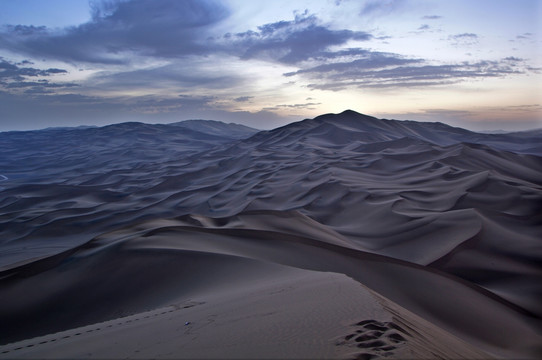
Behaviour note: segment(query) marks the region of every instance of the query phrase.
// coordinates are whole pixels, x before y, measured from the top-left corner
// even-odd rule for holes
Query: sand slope
[[[124,345],[112,354],[102,344],[112,334],[94,331],[65,347],[48,341],[40,346],[5,345],[3,357],[79,357],[80,343],[90,344],[86,350],[98,357],[220,357],[219,353],[234,357],[348,357],[357,356],[511,358],[538,358],[542,353],[542,265],[542,157],[536,148],[542,139],[540,132],[491,135],[474,133],[440,124],[380,120],[349,111],[336,115],[331,114],[239,139],[246,129],[232,128],[231,137],[216,135],[224,126],[208,123],[198,131],[173,125],[122,124],[104,128],[69,130],[0,134],[10,153],[1,160],[0,235],[0,338],[3,344],[120,318],[190,301],[204,302],[196,321],[206,321],[214,309],[243,318],[238,326],[226,321],[205,331],[217,346],[206,350],[185,338],[183,346],[170,349],[172,338],[158,346],[156,337],[148,338],[148,352],[143,352],[135,339],[150,333],[170,334],[173,327],[185,330],[182,319],[155,322],[126,332]],[[29,149],[16,141],[40,137],[45,145]],[[284,325],[274,330],[260,319],[267,313],[276,314],[272,322]],[[254,335],[253,345],[242,344],[242,337]],[[82,130],[92,135],[80,148]],[[285,294],[269,298],[279,286]],[[340,296],[333,289],[340,288],[350,295]],[[265,334],[282,338],[267,341]],[[304,299],[314,302],[303,308]],[[375,293],[371,296],[361,284]]]

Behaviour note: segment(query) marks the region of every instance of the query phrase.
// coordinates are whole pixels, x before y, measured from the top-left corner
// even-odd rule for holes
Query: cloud
[[[441,17],[443,16],[435,15],[425,15],[427,16],[423,16],[422,19],[429,20],[435,20],[443,18]]]
[[[392,36],[384,35],[386,36],[383,36],[373,37],[378,40],[386,40],[394,38]],[[386,41],[385,43],[387,43]]]
[[[20,65],[29,65],[34,64],[27,60],[17,63],[10,62],[0,58],[0,87],[7,91],[18,93],[22,92],[27,95],[32,96],[40,94],[49,94],[54,93],[53,89],[65,89],[79,86],[79,84],[62,82],[51,82],[47,79],[43,79],[43,77],[50,77],[59,74],[64,74],[68,72],[63,69],[54,68],[42,69]],[[35,78],[30,80],[27,78]]]
[[[373,69],[382,69],[388,67],[422,62],[422,59],[408,59],[396,54],[377,52],[372,52],[368,50],[360,49],[356,49],[359,51],[349,53],[363,54],[363,57],[349,62],[338,62],[319,65],[311,68],[299,70],[295,72],[286,73],[283,75],[289,77],[291,76],[310,73],[324,75],[329,74],[333,74],[333,79],[342,81],[345,80],[359,78],[361,75],[369,73],[366,71]]]
[[[286,108],[291,109],[305,109],[314,110],[316,106],[321,105],[321,103],[307,102],[309,103],[288,104],[282,104],[276,105],[272,107],[266,107],[261,110],[266,110],[270,111],[282,109]]]
[[[422,87],[454,84],[469,79],[479,79],[493,77],[502,77],[507,75],[524,73],[526,71],[520,58],[509,57],[496,61],[481,61],[472,63],[466,62],[455,64],[445,64],[433,65],[422,59],[408,59],[396,54],[369,52],[365,58],[351,61],[325,64],[284,74],[285,77],[300,76],[312,82],[308,87],[314,89],[338,91],[349,87],[370,88],[391,88]]]
[[[318,60],[330,60],[350,58],[358,56],[367,57],[365,56],[369,56],[373,53],[367,49],[357,48],[347,48],[347,49],[332,51],[322,51],[317,53],[313,55],[313,59]]]
[[[40,27],[18,25],[5,27],[0,36],[0,46],[16,52],[66,61],[112,64],[120,64],[128,62],[127,53],[166,58],[208,54],[210,50],[206,40],[209,35],[207,31],[210,27],[228,17],[229,11],[219,3],[209,0],[187,0],[183,1],[167,0],[156,1],[152,0],[122,1],[94,3],[92,19],[85,24],[60,30],[52,30]]]
[[[332,30],[320,24],[318,19],[314,16],[299,15],[292,21],[281,21],[263,25],[258,27],[258,31],[251,31],[235,34],[232,47],[237,52],[241,49],[241,58],[246,60],[255,58],[280,62],[288,64],[295,64],[314,57],[333,46],[342,45],[351,40],[366,41],[372,39],[372,35],[366,32],[346,30]],[[226,39],[232,39],[231,33]]]
[[[454,46],[467,45],[467,46],[477,44],[478,42],[479,37],[477,34],[471,33],[463,33],[459,34],[451,35],[447,39],[450,40]]]
[[[81,86],[79,84],[71,83],[52,83],[46,80],[42,80],[38,81],[33,81],[11,82],[4,84],[6,89],[26,88],[30,87],[37,88],[60,88],[77,87]]]
[[[477,39],[478,37],[479,36],[473,33],[463,33],[461,34],[451,35],[450,38],[453,39],[457,40],[460,39]]]
[[[44,26],[38,26],[38,27],[31,25],[8,25],[10,24],[6,25],[7,32],[13,35],[20,35],[24,36],[37,35],[46,35],[48,31],[46,27]]]
[[[388,15],[398,10],[402,9],[405,5],[405,0],[370,0],[372,1],[367,1],[360,11],[360,16],[381,16]]]
[[[518,63],[524,61],[524,59],[515,57],[514,56],[510,56],[505,58],[502,60],[504,61],[515,63]]]
[[[34,63],[26,60],[19,63],[10,62],[0,58],[0,88],[13,92],[24,92],[24,94],[30,95],[52,93],[52,88],[65,88],[78,86],[77,84],[69,83],[52,82],[42,77],[50,77],[59,74],[67,73],[67,70],[55,68],[42,69],[20,65],[30,65]],[[29,82],[28,78],[39,78],[30,81]]]
[[[239,102],[247,102],[251,99],[255,97],[251,96],[240,96],[242,97],[238,97],[234,99],[234,101]]]
[[[35,77],[42,76],[50,76],[56,74],[67,73],[67,70],[55,68],[41,69],[29,67],[21,67],[13,63],[0,58],[0,80],[4,80],[8,79],[11,80],[20,81],[24,80],[25,76]],[[28,63],[22,62],[26,65]]]
[[[426,24],[424,24],[420,26],[417,30],[426,30],[430,29],[430,26]]]
[[[526,32],[528,33],[524,33],[516,36],[517,39],[530,39],[533,35],[534,34]]]
[[[156,67],[116,72],[105,71],[95,74],[86,81],[86,86],[104,90],[122,90],[131,89],[148,90],[169,89],[172,91],[179,89],[190,89],[194,88],[203,89],[224,89],[242,85],[245,81],[242,76],[234,73],[225,73],[222,71],[214,71],[207,69],[202,69],[196,64],[190,61],[185,61],[181,62],[176,62]]]

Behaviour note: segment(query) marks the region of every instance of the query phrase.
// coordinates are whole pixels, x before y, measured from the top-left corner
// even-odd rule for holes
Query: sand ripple
[[[539,352],[541,307],[542,161],[534,146],[520,145],[502,136],[486,138],[485,145],[455,141],[457,134],[445,138],[445,129],[433,134],[417,124],[393,130],[391,123],[367,123],[362,130],[354,120],[335,123],[319,120],[257,134],[248,140],[204,138],[184,133],[157,143],[155,130],[121,131],[118,138],[99,134],[86,143],[72,133],[54,142],[45,134],[41,148],[11,148],[1,165],[0,218],[1,313],[3,341],[38,335],[166,305],[168,300],[247,272],[264,271],[265,264],[272,263],[305,269],[343,273],[431,322],[490,348],[504,347],[530,354]],[[28,288],[40,289],[37,297],[24,296]],[[90,314],[82,315],[79,308],[92,309]]]

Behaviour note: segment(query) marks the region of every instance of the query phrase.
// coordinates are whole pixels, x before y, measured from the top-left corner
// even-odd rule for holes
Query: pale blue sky
[[[0,5],[2,10],[0,13],[0,24],[44,25],[52,28],[78,25],[90,20],[90,7],[89,0],[1,0]]]
[[[477,130],[499,129],[518,130],[542,127],[541,1],[485,1],[365,0],[278,1],[267,2],[238,0],[222,1],[135,0],[115,1],[57,0],[0,0],[0,131],[86,124],[105,124],[124,121],[169,122],[193,118],[203,118],[236,122],[259,128],[268,128],[329,112],[339,112],[347,108],[379,117],[444,122]]]

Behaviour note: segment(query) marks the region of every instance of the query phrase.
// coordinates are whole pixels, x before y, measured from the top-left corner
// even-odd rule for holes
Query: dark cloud
[[[321,25],[315,16],[296,16],[294,21],[282,21],[263,25],[258,28],[259,32],[251,31],[235,34],[234,49],[244,49],[241,53],[241,59],[247,59],[258,58],[290,64],[297,63],[317,56],[332,46],[343,45],[349,40],[368,41],[373,36],[365,32],[346,30],[332,30],[325,26]]]
[[[430,26],[426,24],[424,24],[420,26],[417,30],[426,30],[430,29]]]
[[[171,59],[192,56],[205,56],[218,53],[227,54],[247,60],[255,58],[293,64],[306,60],[334,46],[340,46],[351,40],[364,41],[372,39],[372,35],[366,32],[341,29],[331,29],[326,25],[321,24],[316,16],[305,13],[296,15],[294,20],[277,22],[261,25],[256,29],[234,34],[229,33],[219,37],[212,37],[212,26],[229,17],[229,10],[222,5],[212,0],[187,0],[183,1],[171,0],[133,0],[93,3],[92,19],[84,24],[59,30],[52,30],[42,27],[15,25],[6,26],[0,33],[0,47],[22,54],[43,58],[48,58],[71,62],[80,62],[110,64],[122,64],[130,62],[137,55]]]
[[[3,73],[7,71],[16,71],[20,68],[18,66],[10,62],[4,60],[0,58],[0,70],[2,70],[2,74]]]
[[[251,99],[255,97],[251,96],[240,96],[242,97],[238,97],[234,99],[234,101],[239,102],[247,102]]]
[[[49,77],[58,74],[68,73],[63,69],[52,68],[46,69],[42,69],[27,67],[22,67],[19,65],[30,65],[34,63],[26,60],[16,64],[0,58],[0,87],[1,87],[8,91],[23,92],[28,95],[47,94],[53,93],[52,89],[67,88],[80,86],[78,84],[72,83],[51,82],[46,79],[42,79],[29,81],[27,77]]]
[[[19,82],[24,80],[24,77],[50,76],[56,74],[67,73],[67,71],[63,69],[53,68],[45,69],[41,69],[30,67],[22,67],[18,65],[0,58],[0,81],[10,80]],[[20,64],[29,64],[24,62]]]
[[[52,83],[46,80],[36,82],[34,81],[11,82],[5,84],[5,88],[9,89],[22,88],[27,88],[31,87],[36,88],[36,87],[45,88],[60,88],[77,87],[81,86],[79,84],[71,83]]]
[[[67,28],[61,31],[50,31],[42,27],[25,26],[19,25],[6,27],[4,32],[0,34],[0,46],[21,53],[69,61],[104,63],[126,63],[130,57],[121,56],[124,52],[161,57],[176,57],[188,55],[206,55],[210,50],[206,41],[208,28],[226,18],[230,12],[219,3],[209,0],[186,0],[182,1],[170,0],[134,0],[123,1],[94,3],[92,20],[77,27]]]
[[[30,26],[26,25],[6,25],[7,32],[13,35],[21,35],[25,36],[36,35],[43,35],[47,34],[47,28],[44,26],[38,26],[38,27],[31,25]]]

